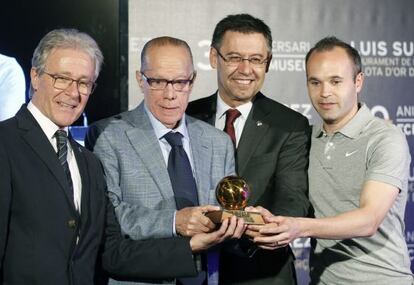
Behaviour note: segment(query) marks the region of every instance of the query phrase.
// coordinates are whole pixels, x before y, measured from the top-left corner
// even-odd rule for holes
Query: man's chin
[[[65,118],[59,118],[54,121],[55,124],[61,128],[67,127],[71,125],[76,122],[76,121],[79,117],[78,115],[77,117]]]

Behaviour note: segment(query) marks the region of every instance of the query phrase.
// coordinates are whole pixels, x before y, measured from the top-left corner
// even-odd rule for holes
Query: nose
[[[325,97],[324,98],[328,97],[332,94],[332,90],[329,84],[325,83],[322,83],[321,86],[321,97]]]
[[[76,81],[72,81],[72,82],[65,91],[65,93],[71,96],[72,97],[79,97],[80,94],[78,90],[78,83]]]
[[[250,61],[247,59],[242,59],[238,66],[238,69],[240,73],[245,74],[250,74],[252,69]]]
[[[166,87],[164,91],[166,98],[170,100],[174,100],[177,96],[175,91],[173,87],[171,82],[169,82]]]

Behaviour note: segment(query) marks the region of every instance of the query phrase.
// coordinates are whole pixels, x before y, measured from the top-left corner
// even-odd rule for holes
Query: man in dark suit
[[[219,22],[214,31],[210,53],[210,62],[212,67],[217,70],[218,92],[209,97],[190,102],[186,113],[205,121],[229,133],[236,148],[236,172],[246,180],[253,191],[248,205],[260,205],[279,215],[283,213],[294,216],[307,216],[309,207],[307,175],[309,140],[309,124],[305,117],[281,104],[266,97],[260,92],[271,60],[272,42],[271,32],[268,26],[262,21],[247,14],[229,15]],[[222,251],[220,262],[220,284],[297,284],[293,262],[294,257],[290,248],[286,247],[276,250],[258,249],[246,238],[238,241],[237,250],[232,245],[232,250]],[[245,233],[252,238],[260,233],[250,228]]]
[[[105,213],[105,182],[100,164],[93,154],[75,142],[67,132],[69,127],[82,113],[97,79],[103,58],[101,51],[94,40],[88,35],[72,29],[62,29],[49,32],[40,42],[35,51],[32,59],[31,80],[31,101],[22,107],[14,117],[0,123],[0,284],[40,284],[44,285],[69,284],[93,284],[97,252],[102,237]]]

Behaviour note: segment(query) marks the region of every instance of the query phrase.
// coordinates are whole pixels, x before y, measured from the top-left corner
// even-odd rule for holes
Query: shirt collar
[[[28,104],[27,108],[31,113],[34,117],[37,122],[40,126],[43,131],[46,135],[49,140],[53,138],[57,130],[61,129],[55,124],[46,116],[30,101]],[[68,127],[63,128],[68,134]]]
[[[369,109],[365,103],[361,103],[358,111],[354,117],[344,126],[339,130],[334,133],[340,133],[350,138],[355,138],[361,133],[363,129],[373,117]],[[322,124],[318,126],[314,126],[313,134],[316,138],[320,137],[326,133],[323,128]]]
[[[149,110],[146,105],[145,103],[144,105],[144,109],[148,116],[150,120],[150,122],[154,130],[156,136],[159,141],[166,134],[172,131],[181,133],[185,139],[189,140],[189,137],[187,127],[185,123],[184,123],[186,119],[184,113],[178,125],[175,129],[172,129],[168,128],[157,119]]]
[[[219,120],[221,118],[226,115],[225,114],[227,110],[231,109],[233,108],[226,103],[225,103],[217,91],[217,111],[216,113]],[[235,108],[241,113],[241,116],[245,119],[247,118],[249,114],[252,107],[252,102],[250,101],[246,103]]]

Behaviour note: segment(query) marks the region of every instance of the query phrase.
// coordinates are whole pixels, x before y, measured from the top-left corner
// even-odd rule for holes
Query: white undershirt
[[[41,111],[30,101],[27,107],[30,112],[38,123],[50,142],[56,153],[57,153],[57,148],[56,139],[54,136],[59,127],[52,122],[51,120],[41,113]],[[80,214],[81,197],[82,187],[81,178],[79,170],[73,151],[72,147],[70,143],[68,143],[68,151],[67,158],[68,164],[71,174],[73,184],[74,198],[74,202],[75,206]],[[63,129],[68,133],[68,129],[67,127]]]

